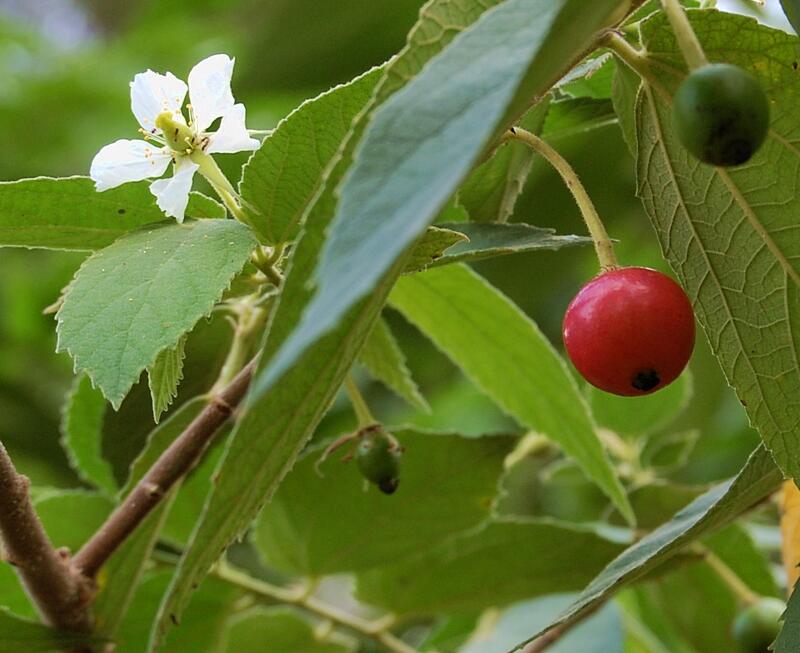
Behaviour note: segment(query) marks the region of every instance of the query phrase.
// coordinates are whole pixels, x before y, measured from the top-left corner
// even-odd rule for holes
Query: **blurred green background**
[[[192,65],[207,55],[223,51],[237,58],[233,85],[235,97],[247,106],[249,127],[268,130],[301,101],[382,62],[402,47],[422,0],[133,0],[0,0],[0,180],[32,176],[86,174],[92,157],[101,146],[118,138],[135,138],[137,125],[129,110],[128,83],[141,70],[171,71],[184,79]],[[55,355],[54,319],[42,311],[55,301],[82,259],[82,254],[4,249],[0,255],[0,435],[21,467],[38,484],[65,486],[77,484],[58,445],[60,405],[71,382],[71,367],[66,355]],[[665,268],[648,222],[635,195],[633,162],[615,124],[554,143],[578,170],[619,246],[620,259],[626,264]],[[435,410],[432,416],[413,416],[378,384],[367,385],[376,413],[388,423],[410,421],[472,433],[517,429],[471,386],[447,360],[396,315],[388,315],[417,378]],[[701,336],[692,364],[695,392],[689,408],[673,429],[699,429],[702,435],[694,455],[675,480],[704,483],[732,474],[758,441]],[[538,321],[553,342],[560,346],[560,319],[570,299],[596,268],[593,252],[587,248],[509,257],[478,265],[478,269]],[[561,233],[583,233],[584,228],[570,195],[550,168],[538,162],[513,219],[556,229]],[[118,414],[106,419],[106,451],[121,476],[153,423],[145,384],[140,384]],[[179,401],[204,390],[213,379],[229,333],[223,320],[211,319],[189,341],[187,373]],[[339,401],[323,424],[321,434],[337,433],[353,424],[346,402]],[[221,164],[234,179],[246,155],[228,155]]]

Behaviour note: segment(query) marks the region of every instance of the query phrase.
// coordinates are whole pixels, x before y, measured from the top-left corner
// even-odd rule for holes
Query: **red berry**
[[[580,374],[593,385],[607,392],[625,396],[649,394],[669,384],[679,376],[688,362],[694,346],[695,326],[691,304],[683,289],[672,279],[653,269],[631,267],[613,270],[599,275],[584,286],[570,304],[564,318],[563,335],[567,353]]]

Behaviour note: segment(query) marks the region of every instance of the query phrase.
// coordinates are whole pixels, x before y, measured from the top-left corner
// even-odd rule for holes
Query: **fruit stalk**
[[[691,71],[709,63],[706,56],[679,0],[661,0],[662,6],[675,34],[677,42]]]
[[[619,267],[614,251],[613,244],[591,199],[577,174],[567,161],[553,148],[538,136],[524,129],[513,127],[507,133],[505,140],[517,140],[524,143],[546,159],[558,172],[571,192],[580,210],[594,244],[600,266],[605,271]]]

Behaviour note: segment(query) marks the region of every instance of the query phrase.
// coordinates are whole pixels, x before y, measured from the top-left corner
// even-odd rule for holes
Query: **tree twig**
[[[224,390],[212,397],[206,407],[164,452],[126,498],[107,519],[106,521],[73,558],[72,565],[76,572],[93,579],[102,566],[114,552],[160,502],[175,483],[191,470],[218,430],[227,420],[244,397],[249,387],[255,367],[255,359],[244,367]]]
[[[89,607],[94,591],[92,582],[74,571],[70,564],[69,553],[66,549],[56,550],[50,541],[30,500],[29,491],[30,480],[17,472],[4,446],[0,442],[0,530],[5,558],[14,568],[22,583],[45,623],[59,629],[69,631],[90,632],[92,625]]]

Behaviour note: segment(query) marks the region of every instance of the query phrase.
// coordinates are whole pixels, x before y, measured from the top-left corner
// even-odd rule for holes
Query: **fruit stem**
[[[506,134],[505,139],[523,142],[545,158],[558,172],[571,192],[580,210],[594,244],[601,269],[605,271],[617,268],[618,264],[612,243],[592,201],[574,169],[570,165],[556,150],[539,137],[528,131],[518,127],[513,127]]]
[[[690,69],[694,70],[708,64],[708,61],[696,35],[679,0],[661,0],[662,7],[673,29],[679,46]]]
[[[745,606],[753,605],[760,600],[760,596],[749,588],[741,578],[721,559],[714,553],[705,547],[701,545],[698,548],[704,557],[706,562],[729,588],[741,603]]]
[[[377,421],[372,414],[366,401],[357,386],[351,374],[348,374],[344,382],[345,387],[358,421],[359,429],[376,424]]]

